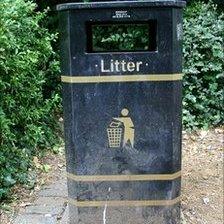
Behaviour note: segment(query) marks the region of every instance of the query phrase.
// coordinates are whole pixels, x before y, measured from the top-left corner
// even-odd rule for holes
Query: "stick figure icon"
[[[108,134],[110,145],[112,148],[120,147],[121,141],[120,137],[123,136],[123,148],[128,142],[133,148],[134,146],[134,135],[135,131],[134,126],[132,119],[128,116],[129,114],[129,110],[125,108],[121,110],[121,116],[119,117],[114,117],[113,119],[114,121],[110,123],[110,128],[108,128]],[[122,134],[123,131],[123,135]]]

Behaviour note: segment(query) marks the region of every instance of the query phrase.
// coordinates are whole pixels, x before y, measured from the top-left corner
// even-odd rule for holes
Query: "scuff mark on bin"
[[[106,203],[104,208],[103,215],[103,224],[106,224],[106,217],[107,207],[107,203]],[[109,192],[107,198],[108,199],[109,198],[109,194],[111,190],[111,187],[109,187],[108,192]]]
[[[106,203],[104,208],[103,215],[103,224],[106,224],[106,213],[107,207],[107,203]]]

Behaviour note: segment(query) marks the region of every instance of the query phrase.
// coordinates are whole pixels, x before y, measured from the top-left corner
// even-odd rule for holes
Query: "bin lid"
[[[95,2],[75,3],[66,3],[57,5],[57,9],[58,11],[74,9],[90,9],[109,8],[119,8],[126,7],[124,8],[147,7],[184,7],[186,4],[185,0],[137,0],[129,1],[131,0],[127,1],[115,1]]]

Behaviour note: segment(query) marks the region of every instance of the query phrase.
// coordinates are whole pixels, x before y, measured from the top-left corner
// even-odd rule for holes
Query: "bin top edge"
[[[91,9],[110,8],[117,8],[124,7],[128,8],[137,7],[179,7],[181,8],[185,6],[186,4],[187,3],[183,0],[142,0],[138,1],[117,1],[101,2],[97,2],[77,3],[66,3],[57,5],[57,10],[59,11],[75,9]]]

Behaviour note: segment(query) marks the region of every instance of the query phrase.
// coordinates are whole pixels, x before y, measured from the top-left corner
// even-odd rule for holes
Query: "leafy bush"
[[[188,5],[197,3],[202,2],[206,3],[211,2],[212,2],[220,6],[223,6],[224,4],[223,0],[186,0],[187,4]]]
[[[93,48],[95,48],[95,51],[110,51],[111,49],[114,51],[139,50],[147,50],[149,45],[149,35],[145,35],[148,33],[148,25],[144,24],[136,24],[132,25],[128,24],[113,25],[109,24],[111,25],[94,25],[92,29],[93,31]]]
[[[224,13],[219,14],[216,7],[210,2],[206,4],[199,2],[186,9],[185,13],[184,26],[185,33],[184,36],[184,71],[185,75],[184,84],[184,99],[183,122],[186,128],[208,127],[210,125],[216,125],[223,122],[223,89],[222,91],[224,72],[224,53],[223,49],[224,43]]]
[[[49,34],[47,29],[43,28],[41,24],[45,21],[46,13],[35,12],[36,5],[26,0],[5,0],[0,2],[0,100],[0,178],[0,199],[5,198],[10,188],[16,183],[24,183],[26,180],[26,175],[27,171],[31,165],[30,161],[33,155],[40,153],[44,149],[52,146],[58,139],[56,134],[57,126],[55,119],[55,114],[61,98],[56,94],[52,92],[52,85],[57,86],[56,83],[52,84],[52,80],[56,80],[56,76],[59,72],[59,64],[56,59],[56,55],[53,50],[51,44],[57,37],[53,34]]]

